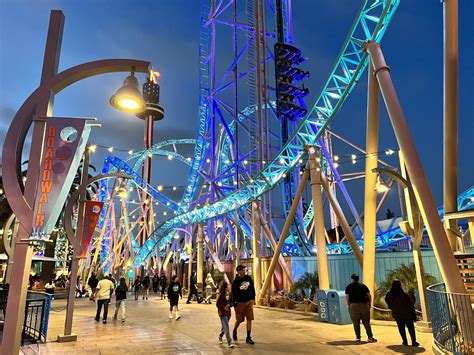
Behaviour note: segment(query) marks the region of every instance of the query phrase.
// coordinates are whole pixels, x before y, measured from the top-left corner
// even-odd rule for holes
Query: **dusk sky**
[[[165,119],[155,125],[155,143],[170,138],[195,138],[198,115],[198,55],[200,12],[201,0],[178,1],[79,0],[0,0],[0,144],[4,141],[5,134],[11,120],[22,103],[39,84],[49,17],[52,9],[61,9],[66,16],[59,71],[84,62],[109,58],[129,58],[149,60],[160,73],[161,101],[166,110]],[[443,50],[443,15],[442,2],[438,0],[401,0],[400,5],[382,41],[382,50],[391,69],[391,74],[437,204],[442,204]],[[325,82],[360,5],[360,0],[293,0],[293,18],[295,45],[301,48],[308,61],[303,66],[312,73],[306,85],[310,90],[310,95],[306,102],[310,105]],[[142,147],[143,122],[133,116],[115,111],[108,103],[109,98],[121,84],[126,73],[98,76],[73,85],[57,96],[55,102],[54,116],[97,117],[103,128],[94,128],[89,142],[118,148],[138,150]],[[474,106],[472,96],[474,49],[472,39],[474,32],[474,0],[459,0],[459,192],[463,191],[474,184],[474,170],[472,142],[474,135]],[[365,73],[331,125],[332,130],[362,147],[365,143],[367,77]],[[153,185],[178,183],[184,186],[189,169],[176,162],[169,162],[164,158],[156,158]],[[395,138],[385,110],[381,104],[380,150],[397,149]],[[362,209],[363,195],[361,182],[348,186],[357,205]],[[353,153],[347,146],[335,143],[335,151],[339,156]],[[102,158],[108,153],[103,148],[93,157],[93,164],[100,168]],[[396,155],[384,158],[393,165],[398,165]],[[364,164],[362,160],[354,170],[363,171]],[[231,45],[222,43],[221,50],[226,51]],[[143,84],[144,76],[140,75],[139,79]],[[118,156],[126,157],[126,151]],[[341,172],[347,168],[342,164]]]

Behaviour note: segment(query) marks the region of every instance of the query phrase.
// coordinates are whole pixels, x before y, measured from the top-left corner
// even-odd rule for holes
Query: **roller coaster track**
[[[183,213],[159,225],[135,256],[134,264],[139,265],[150,256],[158,242],[162,245],[170,242],[172,238],[171,233],[173,229],[184,225],[203,221],[219,216],[246,205],[252,200],[257,198],[267,191],[275,187],[282,179],[298,162],[303,155],[305,146],[315,144],[342,106],[345,100],[355,86],[368,63],[368,57],[363,48],[364,44],[368,41],[375,41],[380,42],[398,5],[399,0],[389,0],[369,1],[362,1],[360,10],[338,57],[335,65],[326,83],[312,106],[296,130],[274,159],[256,176],[248,180],[246,184],[219,200],[208,206]],[[198,179],[195,173],[201,164],[206,148],[204,137],[206,125],[206,105],[200,105],[198,132],[192,169],[189,175],[189,183],[182,200],[191,202]],[[200,70],[205,72],[208,54],[201,41],[200,54],[201,63]],[[200,85],[200,101],[209,89]],[[205,37],[204,29],[201,25],[201,35]],[[323,123],[322,127],[316,127],[322,119]],[[180,206],[185,210],[188,202]]]

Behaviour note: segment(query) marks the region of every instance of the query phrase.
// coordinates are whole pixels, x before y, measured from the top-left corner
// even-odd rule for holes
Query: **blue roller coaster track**
[[[345,100],[355,86],[367,65],[368,59],[363,47],[367,41],[377,41],[381,40],[398,5],[398,0],[363,1],[360,10],[338,57],[335,65],[326,83],[312,106],[296,130],[273,160],[257,175],[251,178],[242,186],[220,199],[205,207],[188,211],[186,206],[192,201],[195,192],[198,179],[197,171],[201,165],[208,147],[205,138],[208,125],[209,108],[207,102],[203,102],[209,93],[209,89],[203,81],[200,87],[200,99],[199,122],[195,151],[187,188],[182,201],[187,202],[180,205],[184,213],[161,224],[153,233],[136,254],[134,264],[138,265],[143,263],[150,255],[158,243],[161,247],[171,241],[173,229],[189,224],[204,221],[230,212],[247,205],[251,200],[259,198],[262,194],[274,188],[290,170],[296,166],[305,153],[303,148],[309,145],[314,145],[321,136],[343,104]],[[204,6],[201,26],[200,69],[202,78],[210,74],[207,59],[209,55],[206,40],[209,36],[209,27],[205,26],[205,20],[211,9]]]
[[[115,157],[108,157],[104,164],[104,172],[116,169],[131,175],[135,183],[142,189],[146,190],[155,200],[174,211],[180,211],[179,215],[166,221],[159,226],[141,248],[134,243],[135,258],[134,265],[140,265],[156,251],[156,245],[161,250],[172,241],[175,229],[193,223],[205,221],[226,214],[233,218],[237,209],[241,214],[251,201],[277,186],[281,181],[305,156],[304,147],[316,144],[352,90],[367,65],[368,59],[363,47],[368,40],[380,41],[398,5],[399,0],[387,1],[364,1],[330,75],[325,85],[307,114],[287,142],[276,156],[257,176],[247,179],[244,185],[232,190],[219,200],[202,208],[197,208],[194,202],[200,176],[199,172],[210,146],[207,134],[209,130],[209,91],[208,82],[202,79],[209,76],[209,47],[207,41],[209,37],[209,27],[204,23],[210,11],[205,0],[202,11],[200,40],[200,102],[198,130],[196,140],[172,140],[157,144],[148,150],[133,154],[125,162]],[[188,181],[180,203],[174,201],[145,183],[137,173],[143,161],[149,154],[169,155],[190,166]],[[407,238],[398,227],[378,234],[376,241],[377,248],[387,248]],[[231,170],[235,164],[231,156],[229,137],[227,136],[221,141],[219,162],[222,175]],[[182,144],[195,144],[194,155],[192,159],[162,149],[165,145]],[[459,210],[474,207],[474,187],[459,196]],[[327,245],[328,253],[347,254],[353,252],[348,243],[340,243]],[[293,235],[288,238],[282,251],[288,255],[299,253],[295,244],[298,236]],[[304,217],[303,223],[306,230],[313,219],[313,209],[311,204]],[[251,229],[247,222],[241,219],[241,229],[246,237],[251,235]],[[256,110],[254,106],[250,106],[236,118],[241,120]],[[232,178],[220,180],[226,185],[232,186]],[[133,159],[137,159],[132,168],[126,163]],[[363,240],[358,240],[359,246],[363,249]],[[232,133],[232,123],[227,129]],[[438,211],[442,215],[442,207]]]

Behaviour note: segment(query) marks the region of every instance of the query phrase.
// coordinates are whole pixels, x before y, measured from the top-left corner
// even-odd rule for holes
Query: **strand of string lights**
[[[378,156],[384,154],[388,156],[392,155],[400,150],[388,148],[371,154],[365,154],[361,153],[355,154],[342,154],[333,156],[333,161],[338,162],[340,158],[350,157],[352,162],[359,160],[365,159],[369,156]],[[105,149],[111,153],[115,151],[120,152],[125,152],[131,155],[135,153],[135,151],[130,149],[118,148],[112,146],[108,146],[97,144],[90,144],[89,148],[91,152],[96,152],[97,148]],[[241,162],[245,165],[252,163],[261,163],[266,164],[269,160],[263,160],[259,159],[249,158],[250,159],[239,160],[239,161],[227,159],[225,163],[229,164],[233,164],[237,162]],[[205,162],[209,163],[212,161],[217,161],[218,159],[207,158]],[[151,152],[150,155],[154,155]],[[190,157],[186,158],[190,160]],[[171,160],[169,157],[168,155],[168,159]],[[299,162],[302,163],[302,160]],[[339,164],[343,162],[337,163]]]

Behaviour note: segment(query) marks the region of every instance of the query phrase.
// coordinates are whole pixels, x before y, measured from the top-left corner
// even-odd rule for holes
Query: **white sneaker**
[[[176,316],[176,321],[178,321],[181,317],[178,313]]]
[[[228,346],[228,348],[234,348],[234,344],[232,343],[231,342]]]
[[[169,319],[173,319],[173,316],[171,312],[169,315]]]

